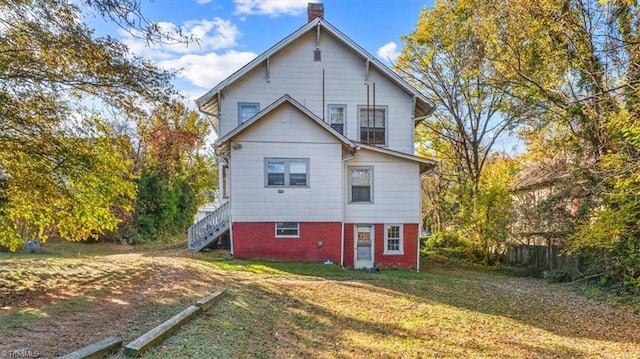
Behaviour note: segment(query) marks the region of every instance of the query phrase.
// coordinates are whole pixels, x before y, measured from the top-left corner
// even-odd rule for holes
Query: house
[[[189,229],[190,251],[196,251],[213,243],[223,234],[230,235],[230,248],[234,257],[317,262],[331,261],[347,267],[364,268],[372,267],[419,268],[419,252],[421,175],[435,167],[435,162],[414,156],[414,131],[416,123],[430,115],[434,108],[433,104],[397,75],[324,19],[322,4],[309,4],[307,23],[220,83],[196,101],[200,110],[212,119],[219,136],[214,146],[220,165],[221,206]]]
[[[568,166],[562,161],[554,161],[549,163],[535,162],[524,167],[511,185],[511,192],[515,209],[512,227],[512,231],[519,238],[514,238],[514,242],[529,245],[547,245],[551,240],[561,238],[570,230],[569,226],[571,219],[575,214],[578,202],[578,198],[572,195],[571,191],[572,185],[566,181],[569,175]]]
[[[511,185],[511,192],[514,208],[511,231],[513,235],[509,240],[508,247],[504,259],[506,265],[513,266],[524,266],[529,268],[542,270],[559,269],[567,270],[576,265],[575,261],[565,251],[566,247],[565,238],[572,230],[572,224],[581,200],[574,188],[575,184],[571,180],[569,169],[565,161],[556,160],[552,161],[531,163],[525,166]]]

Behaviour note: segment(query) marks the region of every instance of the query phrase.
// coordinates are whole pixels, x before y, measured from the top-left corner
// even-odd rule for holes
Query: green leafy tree
[[[206,137],[209,133],[209,123],[196,112],[187,109],[179,101],[172,101],[157,107],[148,121],[138,123],[140,138],[138,153],[138,160],[141,173],[138,183],[138,192],[132,222],[125,227],[124,231],[128,241],[133,242],[155,239],[162,236],[172,236],[180,234],[191,225],[198,206],[211,199],[206,195],[216,189],[217,168],[214,162],[204,151]]]
[[[25,240],[37,238],[45,240],[48,234],[55,233],[69,240],[84,239],[114,228],[119,220],[118,212],[130,209],[134,190],[130,168],[128,141],[112,126],[114,113],[120,121],[143,118],[147,108],[164,101],[173,93],[169,82],[172,75],[131,54],[123,44],[109,37],[98,37],[83,23],[80,8],[72,2],[64,0],[1,0],[0,6],[0,141],[0,244],[15,250]],[[139,11],[139,2],[131,0],[86,0],[87,7],[124,25],[143,19]],[[137,28],[152,39],[161,35],[150,22]]]
[[[638,236],[638,220],[640,201],[637,197],[639,148],[636,139],[640,109],[638,105],[640,78],[638,60],[640,56],[640,9],[635,1],[614,0],[606,1],[548,0],[536,3],[524,1],[509,1],[508,6],[498,1],[484,2],[478,9],[478,15],[483,20],[476,23],[477,31],[486,36],[488,52],[500,78],[512,85],[511,97],[523,108],[538,111],[541,119],[528,135],[538,148],[551,155],[564,157],[572,166],[573,195],[577,192],[582,200],[575,223],[576,233],[568,238],[573,252],[587,259],[586,268],[589,272],[600,271],[605,278],[639,287]]]
[[[437,176],[425,181],[425,189],[430,192],[425,198],[439,198],[424,206],[439,228],[446,231],[445,235],[456,232],[462,242],[466,242],[481,253],[478,257],[486,262],[490,262],[490,253],[494,248],[490,243],[498,233],[488,229],[498,223],[491,216],[499,216],[498,212],[490,210],[496,201],[494,188],[486,186],[485,174],[487,163],[491,161],[497,143],[519,125],[524,116],[508,101],[511,88],[508,82],[499,81],[494,75],[495,70],[486,51],[486,39],[477,32],[474,25],[479,20],[473,1],[438,1],[433,8],[422,10],[415,32],[403,38],[405,44],[396,68],[428,97],[434,99],[437,108],[433,116],[422,121],[418,139],[422,147],[441,163]]]

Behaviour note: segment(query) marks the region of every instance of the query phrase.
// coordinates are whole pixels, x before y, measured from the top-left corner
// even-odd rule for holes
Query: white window
[[[329,104],[328,107],[329,122],[330,126],[338,132],[345,135],[344,128],[346,121],[346,105],[333,105]]]
[[[239,125],[244,123],[251,118],[256,115],[259,111],[259,103],[253,103],[239,102],[238,105],[238,119]]]
[[[379,145],[386,145],[386,141],[387,135],[386,131],[387,125],[387,111],[386,107],[374,107],[359,106],[359,134],[360,142],[368,144]]]
[[[299,237],[299,222],[277,222],[275,230],[276,232],[276,237]]]
[[[349,177],[349,203],[373,203],[373,167],[349,167],[348,171]]]
[[[229,179],[229,169],[227,165],[222,165],[222,190],[223,198],[229,198],[230,189],[229,184],[230,186]]]
[[[264,170],[265,174],[265,187],[309,187],[309,159],[307,158],[296,159],[290,158],[265,158],[264,162],[265,166]]]
[[[399,224],[387,224],[385,231],[384,254],[403,254],[403,226]]]

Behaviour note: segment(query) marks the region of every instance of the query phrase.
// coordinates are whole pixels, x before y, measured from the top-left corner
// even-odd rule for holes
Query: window
[[[403,226],[396,224],[391,224],[387,225],[386,224],[385,239],[384,254],[403,254]]]
[[[386,108],[382,107],[370,108],[368,110],[366,106],[364,107],[359,107],[360,138],[360,142],[368,144],[381,145],[386,145]]]
[[[259,103],[247,103],[240,102],[238,105],[238,118],[239,124],[242,124],[254,116],[259,112]]]
[[[309,159],[295,159],[273,158],[267,158],[264,160],[265,164],[265,187],[309,187]]]
[[[222,190],[223,198],[229,198],[229,194],[230,190],[229,185],[229,169],[227,165],[222,165]]]
[[[276,237],[299,237],[299,223],[297,222],[277,222],[276,225]]]
[[[344,129],[345,122],[346,118],[346,105],[328,105],[328,109],[329,119],[330,126],[338,132],[344,135],[345,134]]]
[[[350,167],[348,172],[349,174],[349,203],[373,203],[373,167]]]

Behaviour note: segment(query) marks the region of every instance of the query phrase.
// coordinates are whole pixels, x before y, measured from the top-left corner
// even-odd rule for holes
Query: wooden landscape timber
[[[198,314],[206,310],[221,299],[226,293],[226,288],[222,288],[200,300],[194,305],[190,306],[171,318],[159,325],[125,346],[124,351],[125,355],[132,357],[137,357],[147,350],[158,344],[196,316]]]
[[[216,303],[226,295],[227,290],[225,287],[214,292],[202,299],[198,301],[195,305],[200,308],[201,308],[202,311],[206,311],[209,308]]]
[[[122,346],[123,341],[120,338],[112,336],[104,339],[98,342],[86,346],[66,355],[58,357],[58,359],[88,359],[101,358],[105,355],[111,352],[119,350]]]

